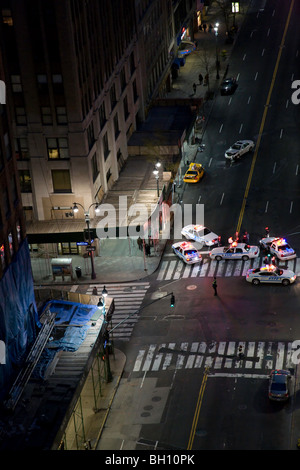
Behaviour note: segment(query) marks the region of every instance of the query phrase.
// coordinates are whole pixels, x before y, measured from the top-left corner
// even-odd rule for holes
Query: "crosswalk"
[[[157,281],[172,280],[183,278],[208,277],[218,276],[220,277],[241,276],[245,276],[248,269],[252,268],[256,268],[264,264],[262,256],[257,258],[245,261],[239,260],[226,260],[218,261],[212,260],[207,256],[203,256],[201,262],[193,265],[187,265],[179,259],[163,260],[160,267],[157,277]],[[300,258],[295,258],[295,259],[279,263],[279,266],[285,269],[289,269],[298,274],[300,274]]]
[[[140,307],[147,291],[150,285],[149,282],[129,282],[125,283],[109,283],[105,284],[106,289],[108,292],[108,296],[114,298],[115,310],[112,319],[112,323],[111,328],[117,327],[113,331],[113,338],[128,341],[132,333],[133,328],[138,319],[139,314],[135,313]],[[97,289],[97,295],[101,296],[104,285],[94,284],[89,286],[86,292],[87,294],[91,295],[95,286]]]
[[[204,369],[207,367],[215,372],[221,371],[226,372],[239,371],[243,370],[244,374],[254,374],[260,372],[266,373],[273,369],[289,369],[295,367],[293,353],[295,349],[292,342],[238,341],[213,341],[211,342],[183,342],[178,344],[174,342],[158,344],[152,344],[139,350],[133,368],[133,372],[145,373],[146,372],[164,370],[195,369]]]

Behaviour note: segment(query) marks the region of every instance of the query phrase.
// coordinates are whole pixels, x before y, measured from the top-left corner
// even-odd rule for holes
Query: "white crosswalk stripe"
[[[259,341],[255,342],[235,341],[222,342],[192,342],[194,343],[183,342],[179,344],[174,343],[152,344],[144,348],[139,350],[132,372],[146,372],[172,369],[196,369],[208,367],[215,370],[222,370],[237,369],[245,371],[254,372],[261,369],[267,373],[274,369],[290,369],[295,367],[292,361],[292,342],[271,342]]]
[[[130,339],[133,328],[138,319],[138,313],[135,313],[140,307],[150,284],[149,282],[128,282],[126,283],[109,283],[105,284],[106,289],[108,292],[108,296],[114,298],[115,310],[112,319],[112,328],[117,326],[112,333],[114,339],[119,339],[128,341]],[[87,289],[86,293],[91,295],[95,286],[97,289],[97,294],[100,298],[104,285],[92,284]]]
[[[256,268],[264,264],[262,257],[257,258],[245,261],[237,260],[226,260],[218,261],[212,260],[208,257],[203,257],[201,262],[194,265],[186,265],[183,261],[179,259],[167,261],[163,260],[160,267],[157,277],[157,281],[174,280],[182,278],[209,277],[217,276],[220,277],[245,276],[248,269],[252,268]],[[280,263],[279,266],[285,269],[288,269],[300,275],[300,258],[295,259]]]

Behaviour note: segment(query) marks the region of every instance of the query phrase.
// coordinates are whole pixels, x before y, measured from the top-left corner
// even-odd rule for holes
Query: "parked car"
[[[281,269],[273,265],[267,265],[257,268],[248,270],[246,276],[246,281],[256,285],[268,283],[279,284],[286,286],[295,282],[296,278],[297,277],[295,273],[289,270]]]
[[[191,242],[181,241],[182,242],[173,243],[172,248],[175,254],[187,264],[193,264],[198,263],[201,261],[202,257],[201,255],[195,247]]]
[[[217,245],[218,243],[218,235],[213,232],[209,229],[208,228],[201,225],[195,225],[191,224],[186,226],[180,231],[182,235],[189,240],[194,240],[194,241],[202,243],[203,245],[210,246]]]
[[[261,239],[259,243],[260,243],[261,247],[265,249],[275,256],[280,260],[288,260],[296,258],[296,254],[294,250],[287,242],[284,238],[274,237],[266,237]]]
[[[223,259],[227,259],[232,260],[237,259],[241,259],[245,261],[251,258],[255,258],[259,256],[259,248],[256,246],[251,246],[247,244],[243,243],[239,243],[233,242],[230,246],[224,247],[219,247],[212,249],[209,254],[210,258],[219,261]]]

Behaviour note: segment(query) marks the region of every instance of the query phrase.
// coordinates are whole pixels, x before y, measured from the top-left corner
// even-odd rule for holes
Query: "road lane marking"
[[[255,164],[257,159],[258,151],[262,137],[270,101],[276,78],[285,40],[292,12],[294,5],[294,0],[292,0],[291,3],[283,34],[279,49],[275,66],[273,73],[272,79],[263,113],[262,119],[260,127],[253,157],[246,187],[242,203],[242,205],[238,221],[236,232],[240,232],[241,227],[247,200],[249,192],[254,170]],[[255,81],[257,78],[258,73],[255,74]]]

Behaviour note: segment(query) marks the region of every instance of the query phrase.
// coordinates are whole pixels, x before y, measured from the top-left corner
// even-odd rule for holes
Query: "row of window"
[[[56,120],[56,124],[63,125],[67,124],[67,112],[65,106],[57,106],[55,109]],[[25,107],[17,106],[15,108],[15,117],[17,125],[27,125],[27,117]],[[47,125],[53,125],[53,117],[52,112],[50,107],[41,107],[41,118],[42,124]]]
[[[51,170],[53,190],[54,193],[72,193],[72,188],[71,181],[70,170],[66,169],[60,169],[58,170]],[[32,181],[31,177],[30,170],[26,169],[27,170],[19,170],[19,175],[21,192],[26,193],[32,193]],[[93,168],[93,175],[98,176],[99,172],[96,161],[93,156],[92,162]],[[111,171],[109,168],[106,174],[106,181],[108,182],[111,176]]]
[[[37,74],[36,78],[37,80],[38,89],[41,93],[45,93],[49,91],[48,78],[46,74]],[[63,82],[61,74],[52,74],[52,85],[54,92],[59,93],[63,92]],[[23,89],[21,81],[21,77],[18,73],[11,76],[11,80],[12,90],[14,93],[22,93]]]

